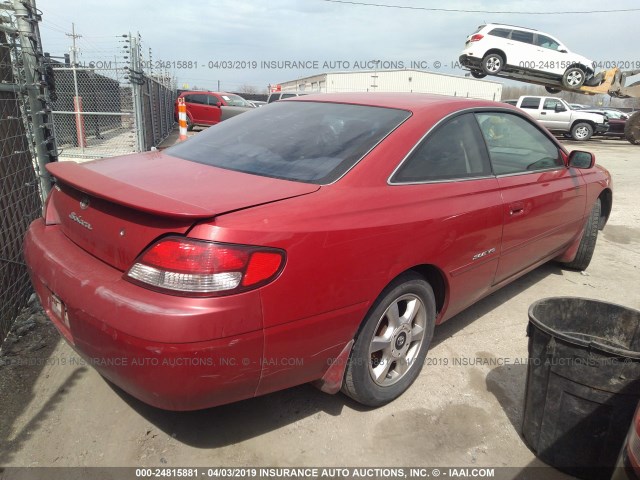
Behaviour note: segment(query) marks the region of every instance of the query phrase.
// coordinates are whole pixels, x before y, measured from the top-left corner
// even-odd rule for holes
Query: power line
[[[345,0],[320,0],[326,2],[362,6],[377,7],[399,9],[457,13],[474,13],[497,14],[511,14],[534,15],[586,14],[616,13],[629,12],[635,12],[640,11],[640,8],[620,9],[597,10],[581,11],[565,11],[543,12],[521,11],[500,11],[484,10],[462,9],[454,9],[431,7],[421,7],[401,5],[394,5],[374,3],[360,2]]]

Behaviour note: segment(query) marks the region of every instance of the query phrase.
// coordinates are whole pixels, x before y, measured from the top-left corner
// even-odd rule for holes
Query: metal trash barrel
[[[530,306],[527,334],[529,338],[529,354],[522,433],[527,444],[542,461],[575,476],[590,479],[610,478],[619,452],[622,446],[640,396],[640,312],[622,306],[590,299],[570,297],[556,297],[539,300]]]

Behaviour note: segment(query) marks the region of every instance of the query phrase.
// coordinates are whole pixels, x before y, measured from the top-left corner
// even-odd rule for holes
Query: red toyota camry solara
[[[230,119],[170,149],[84,163],[62,162],[46,166],[55,180],[44,217],[32,223],[25,240],[25,254],[35,288],[48,315],[69,343],[107,379],[146,403],[170,410],[200,409],[261,395],[310,381],[331,394],[340,390],[365,405],[380,406],[400,396],[419,375],[436,325],[541,264],[554,258],[577,270],[588,267],[599,230],[604,227],[612,205],[611,179],[588,152],[568,152],[545,130],[524,113],[505,104],[441,96],[378,93],[313,95],[276,103]]]

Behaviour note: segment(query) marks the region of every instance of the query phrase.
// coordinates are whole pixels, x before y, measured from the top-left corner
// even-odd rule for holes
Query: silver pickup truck
[[[568,134],[575,140],[588,140],[592,135],[606,132],[608,129],[608,124],[606,116],[594,113],[590,113],[579,110],[573,110],[563,99],[555,97],[537,96],[521,96],[516,103],[517,107],[521,108],[537,120],[550,131]]]

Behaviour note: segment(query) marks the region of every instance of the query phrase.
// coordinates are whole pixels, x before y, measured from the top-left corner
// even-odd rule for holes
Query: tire
[[[624,131],[625,137],[629,142],[635,145],[640,145],[640,112],[636,112],[632,114],[626,122]]]
[[[492,53],[484,56],[481,63],[482,71],[487,75],[497,75],[504,67],[505,62],[504,58],[500,55],[496,53]]]
[[[486,73],[476,70],[471,70],[470,72],[472,77],[476,78],[477,79],[481,79],[486,77]]]
[[[194,125],[192,121],[188,115],[186,119],[187,125],[187,131],[193,131],[194,127]]]
[[[561,90],[561,89],[546,86],[545,89],[548,93],[552,94],[556,94],[562,91]]]
[[[595,203],[587,222],[579,245],[578,251],[574,260],[563,265],[567,268],[582,271],[584,271],[588,266],[592,258],[596,244],[601,213],[601,200],[598,198]]]
[[[367,406],[376,407],[386,404],[400,396],[415,380],[421,371],[434,332],[436,311],[434,294],[430,285],[420,276],[415,273],[405,273],[389,284],[376,300],[357,333],[345,374],[342,391],[356,401]]]
[[[589,123],[583,122],[577,122],[572,126],[571,131],[571,139],[578,141],[587,141],[592,137],[593,133],[593,127]]]
[[[562,83],[564,87],[571,89],[577,89],[581,87],[584,83],[586,79],[586,75],[585,71],[578,67],[571,67],[566,70],[562,78]]]

